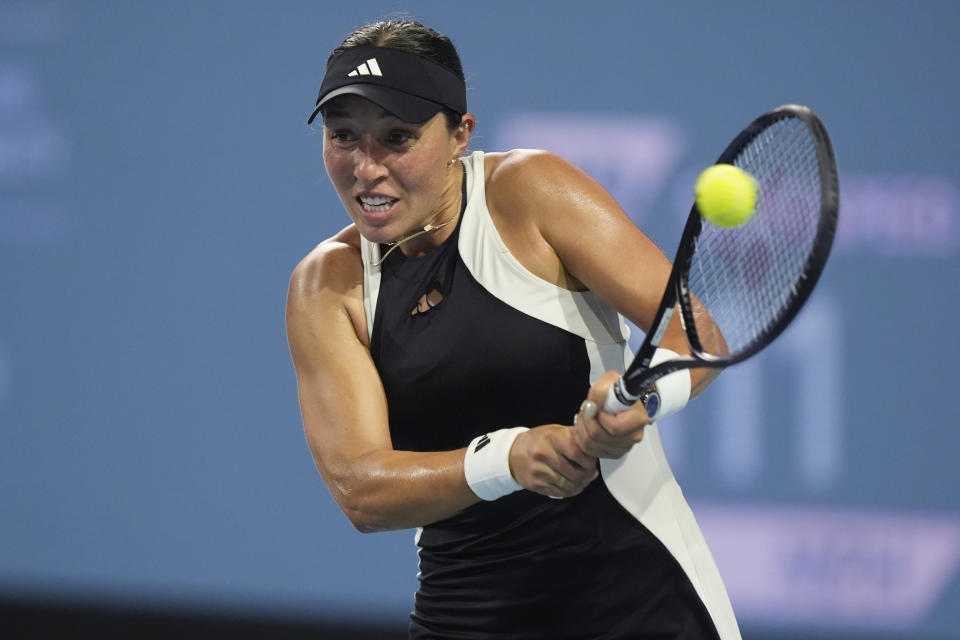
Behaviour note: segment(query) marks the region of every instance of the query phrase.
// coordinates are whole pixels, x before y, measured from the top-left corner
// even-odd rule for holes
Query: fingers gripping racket
[[[660,404],[653,383],[669,373],[693,367],[723,368],[751,357],[772,342],[794,318],[814,288],[830,253],[838,219],[838,179],[834,155],[826,128],[814,112],[801,105],[784,105],[757,118],[731,142],[716,164],[731,164],[751,174],[757,183],[758,199],[753,216],[741,226],[727,229],[705,221],[695,203],[686,223],[667,286],[652,326],[630,366],[609,391],[603,408],[616,413],[630,407],[642,397],[653,419]],[[678,311],[691,354],[650,365],[673,314]]]

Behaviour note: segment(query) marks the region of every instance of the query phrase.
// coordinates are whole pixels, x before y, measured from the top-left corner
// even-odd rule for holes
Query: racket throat
[[[612,389],[614,396],[616,397],[617,401],[626,406],[631,406],[639,399],[640,394],[635,395],[630,393],[626,388],[623,377],[618,378]]]
[[[659,346],[659,345],[662,340],[676,307],[675,303],[674,305],[664,309],[657,327],[650,340],[651,353],[652,355],[652,350]],[[645,367],[649,366],[649,357],[644,364]]]

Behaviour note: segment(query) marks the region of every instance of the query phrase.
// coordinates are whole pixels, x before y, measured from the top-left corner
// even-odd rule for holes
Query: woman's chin
[[[390,224],[375,225],[364,219],[355,220],[356,226],[361,235],[367,240],[373,243],[384,244],[395,242],[398,238],[403,236],[403,232],[399,226]]]
[[[369,241],[379,243],[386,243],[395,241],[397,237],[403,235],[403,231],[395,216],[395,207],[385,211],[367,211],[359,207],[353,212],[353,220],[361,234]]]

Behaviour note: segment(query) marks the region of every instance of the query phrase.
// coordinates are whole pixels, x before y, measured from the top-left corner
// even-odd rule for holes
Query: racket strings
[[[769,126],[744,148],[733,163],[751,174],[758,182],[760,195],[753,218],[740,227],[728,230],[705,222],[693,254],[688,281],[689,291],[707,311],[695,315],[695,325],[705,352],[716,355],[736,354],[747,349],[772,328],[796,294],[816,238],[821,205],[820,168],[815,144],[807,125],[799,118],[786,118]],[[715,339],[717,327],[724,339]]]

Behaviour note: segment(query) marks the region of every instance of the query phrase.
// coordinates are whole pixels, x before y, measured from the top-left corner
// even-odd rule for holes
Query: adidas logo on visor
[[[348,73],[348,77],[364,76],[366,75],[381,76],[383,75],[375,58],[371,58],[364,63],[362,63],[354,70]]]

